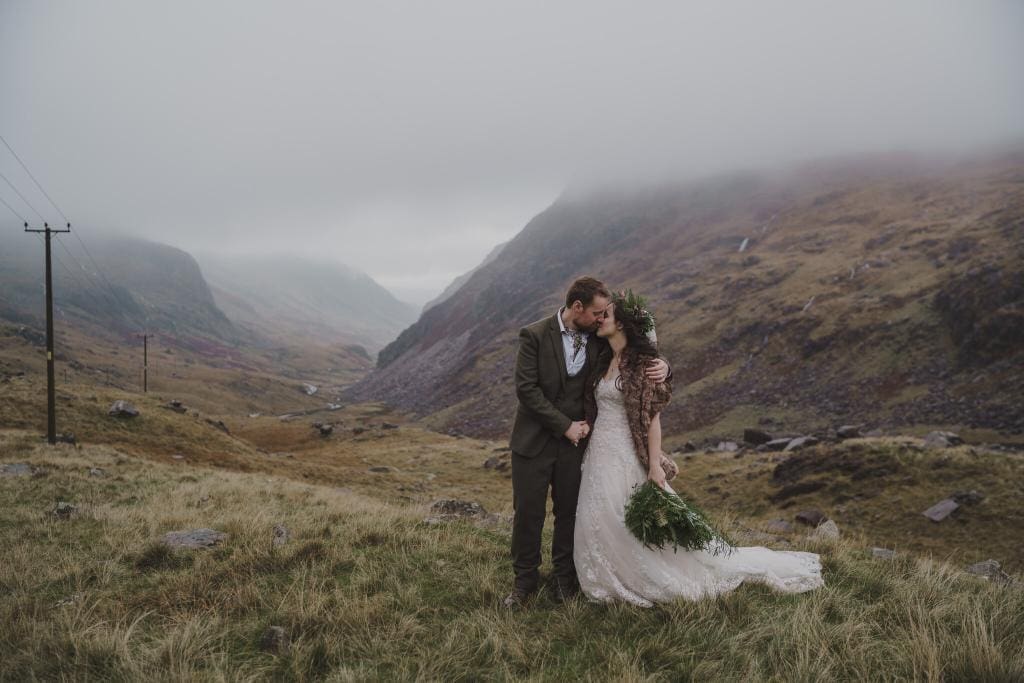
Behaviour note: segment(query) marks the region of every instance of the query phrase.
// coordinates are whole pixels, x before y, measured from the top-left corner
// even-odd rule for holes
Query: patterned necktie
[[[572,336],[573,350],[573,354],[572,359],[575,360],[580,350],[582,349],[584,342],[583,334],[578,331],[570,331]]]

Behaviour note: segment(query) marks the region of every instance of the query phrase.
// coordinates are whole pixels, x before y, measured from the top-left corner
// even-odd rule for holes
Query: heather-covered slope
[[[568,282],[580,274],[594,274],[615,287],[631,287],[648,296],[659,319],[659,339],[676,372],[676,393],[665,423],[671,439],[730,434],[759,421],[781,431],[822,431],[848,421],[877,426],[951,426],[991,438],[1009,438],[1024,431],[1022,355],[1024,332],[1024,155],[1019,152],[995,159],[948,162],[900,157],[811,165],[771,175],[739,175],[646,190],[568,193],[529,223],[503,250],[499,259],[479,269],[454,295],[430,310],[380,353],[377,371],[354,388],[353,397],[379,399],[429,418],[428,424],[492,437],[507,434],[515,400],[512,377],[518,327],[555,311]]]

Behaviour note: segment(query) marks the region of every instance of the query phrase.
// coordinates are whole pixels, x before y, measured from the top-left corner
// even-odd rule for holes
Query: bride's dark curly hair
[[[612,313],[617,323],[621,323],[623,332],[626,337],[627,345],[623,351],[621,363],[632,368],[644,368],[648,362],[658,357],[657,344],[648,337],[645,331],[650,323],[650,313],[635,307],[631,309],[626,307],[623,292],[615,292],[612,296]],[[610,347],[606,345],[598,355],[593,382],[594,387],[609,369],[613,353]],[[616,379],[615,386],[622,391],[621,374]]]

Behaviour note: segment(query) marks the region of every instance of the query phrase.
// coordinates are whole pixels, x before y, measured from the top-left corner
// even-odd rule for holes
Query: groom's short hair
[[[566,308],[571,307],[573,303],[578,299],[584,306],[588,306],[596,296],[601,296],[607,298],[611,298],[610,290],[600,281],[592,277],[585,276],[579,278],[574,281],[567,292],[565,304]]]

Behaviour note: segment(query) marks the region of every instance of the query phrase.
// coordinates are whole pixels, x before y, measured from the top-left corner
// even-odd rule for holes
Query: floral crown
[[[635,294],[630,290],[621,290],[613,293],[612,299],[617,315],[627,315],[635,320],[639,326],[642,334],[649,335],[655,326],[655,319],[653,315],[647,308],[647,302],[642,296]]]

